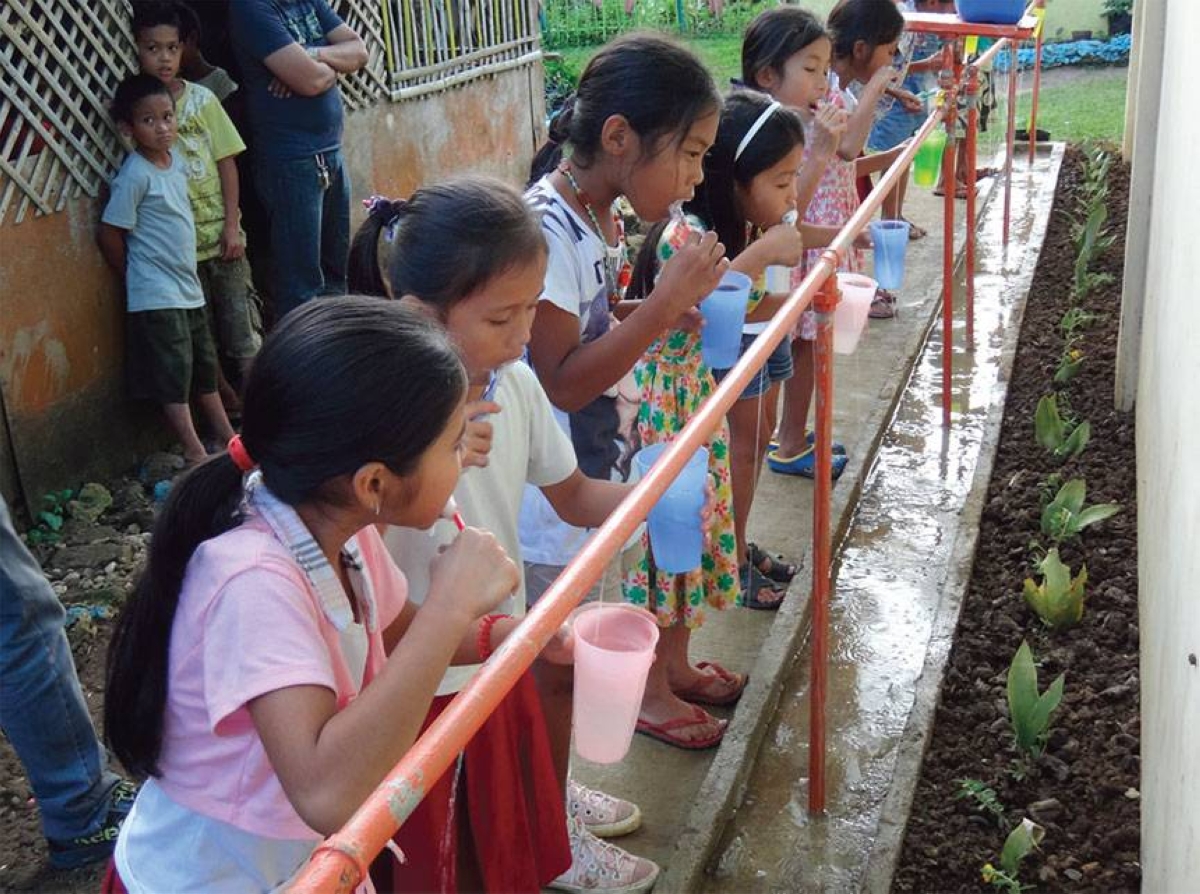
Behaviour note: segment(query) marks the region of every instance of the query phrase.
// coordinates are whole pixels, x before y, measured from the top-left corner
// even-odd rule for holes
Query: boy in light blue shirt
[[[195,233],[184,164],[172,147],[177,137],[174,102],[168,87],[155,77],[139,73],[120,83],[111,110],[122,134],[135,143],[112,184],[110,197],[96,238],[107,263],[124,279],[127,302],[126,370],[133,397],[152,399],[162,405],[172,431],[182,444],[187,464],[203,462],[208,454],[194,427],[189,399],[192,392],[215,437],[223,444],[234,434],[217,392],[215,350],[206,317],[204,297],[196,270]]]

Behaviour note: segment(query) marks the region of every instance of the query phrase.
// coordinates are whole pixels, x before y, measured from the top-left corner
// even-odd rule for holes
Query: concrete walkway
[[[660,892],[694,892],[706,887],[705,872],[716,856],[728,823],[741,804],[759,753],[770,730],[784,685],[794,676],[809,630],[809,612],[812,482],[763,471],[750,524],[750,537],[765,548],[803,560],[804,567],[778,614],[736,608],[722,615],[713,615],[693,639],[692,660],[715,659],[731,669],[751,672],[751,681],[732,718],[729,730],[719,749],[696,753],[679,750],[637,735],[626,761],[608,768],[575,760],[574,775],[583,782],[638,802],[644,814],[644,828],[618,842],[633,852],[656,860],[666,870],[655,889]],[[855,354],[837,357],[835,369],[834,437],[845,444],[851,460],[833,492],[833,542],[838,543],[848,529],[881,441],[941,305],[942,200],[911,186],[904,213],[929,231],[929,237],[909,244],[905,288],[900,291],[900,313],[895,320],[872,321]],[[1022,154],[1013,173],[1022,200],[1014,203],[1014,215],[1030,218],[1015,233],[1029,233],[1038,202],[1047,209],[1055,185],[1048,180],[1050,156],[1043,152],[1033,174],[1027,173]],[[985,211],[987,220],[1000,217],[1003,189],[997,188]],[[960,254],[964,237],[963,202],[956,207],[955,245]],[[775,750],[801,750],[801,743],[780,742],[775,726]],[[939,394],[929,394],[929,405],[940,417]],[[987,228],[989,240],[999,233],[995,226]],[[981,197],[997,184],[985,182]],[[985,332],[984,321],[978,320],[977,333]]]

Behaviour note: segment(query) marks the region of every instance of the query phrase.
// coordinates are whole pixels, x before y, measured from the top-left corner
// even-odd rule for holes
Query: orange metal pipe
[[[775,316],[648,474],[634,488],[482,668],[418,740],[341,830],[320,845],[289,890],[296,892],[349,894],[364,878],[368,864],[414,810],[426,791],[445,771],[605,569],[693,453],[724,418],[749,381],[806,310],[823,284],[834,279],[840,260],[910,164],[920,144],[938,123],[939,114],[933,113]],[[828,444],[822,466],[819,452],[817,478],[831,487],[831,453],[832,379],[817,380],[817,407],[828,419],[821,429]],[[818,562],[814,544],[814,580],[829,590],[829,546],[824,547],[824,562]],[[814,530],[830,531],[828,499],[814,506]]]
[[[952,86],[945,105],[945,126],[947,134],[946,150],[943,155],[944,222],[943,269],[943,337],[942,390],[943,424],[947,429],[951,423],[952,357],[953,353],[954,271],[954,212],[955,194],[957,189],[955,131],[957,119],[957,85],[961,83],[963,65],[956,41],[947,45],[952,71]]]
[[[1037,137],[1036,139],[1038,107],[1040,88],[1043,41],[1045,0],[1035,0],[1034,7],[1042,13],[1035,37],[1035,54],[1033,84],[1031,103],[1031,112],[1028,127],[1029,149],[1029,163],[1032,170],[1035,161]],[[1017,71],[1012,71],[1011,76],[1016,79]]]
[[[979,68],[973,65],[968,67],[966,90],[968,109],[965,153],[966,181],[968,185],[966,193],[965,292],[966,333],[965,338],[967,351],[974,351],[974,301],[975,295],[974,278],[976,257],[976,203],[977,139],[979,112],[978,105],[979,79]]]
[[[815,376],[816,384],[815,430],[816,472],[814,483],[813,528],[812,641],[810,698],[809,811],[814,814],[824,813],[826,803],[825,767],[826,747],[826,710],[831,549],[830,506],[832,483],[832,397],[833,389],[832,316],[839,299],[836,275],[830,275],[817,295],[814,307],[818,314],[818,328],[815,346]],[[837,255],[826,251],[822,259],[836,265]]]

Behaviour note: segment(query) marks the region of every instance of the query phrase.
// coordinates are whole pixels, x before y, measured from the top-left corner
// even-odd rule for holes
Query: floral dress
[[[710,477],[714,495],[708,545],[699,569],[681,574],[657,573],[649,547],[648,532],[642,535],[642,547],[635,561],[627,561],[622,584],[625,600],[653,611],[660,626],[668,627],[681,622],[691,630],[702,626],[707,608],[723,610],[735,604],[740,594],[735,538],[727,426],[723,423],[710,437],[708,444]],[[646,352],[635,368],[641,401],[636,424],[642,445],[670,441],[717,388],[710,370],[703,362],[698,334],[675,330],[659,338]],[[657,247],[660,266],[683,244],[691,230],[689,224],[669,224]]]
[[[823,175],[805,213],[804,223],[841,228],[858,208],[860,203],[856,186],[855,161],[845,161],[835,152],[828,162]],[[830,73],[830,89],[826,99],[833,105],[852,112],[857,104],[852,94],[837,87],[837,74]],[[824,247],[806,250],[800,267],[793,269],[792,286],[796,288],[824,251]],[[808,341],[814,340],[816,335],[816,315],[810,310],[803,313],[794,335]],[[851,248],[847,253],[845,262],[841,270],[851,272],[861,272],[864,268],[864,257],[861,249]],[[803,158],[807,163],[813,141],[813,127],[810,122],[805,128],[805,148]]]

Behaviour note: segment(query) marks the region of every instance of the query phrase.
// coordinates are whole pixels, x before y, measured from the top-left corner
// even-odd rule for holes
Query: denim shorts
[[[794,372],[790,343],[790,339],[784,339],[769,356],[764,367],[760,368],[747,385],[739,399],[749,399],[756,398],[763,394],[773,385],[791,378]],[[739,356],[744,355],[759,334],[743,334]],[[714,370],[713,375],[718,384],[728,374],[729,370]]]

